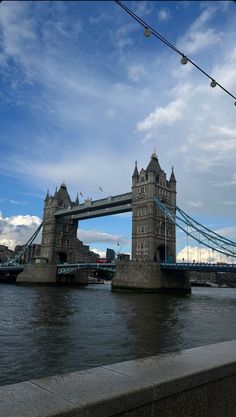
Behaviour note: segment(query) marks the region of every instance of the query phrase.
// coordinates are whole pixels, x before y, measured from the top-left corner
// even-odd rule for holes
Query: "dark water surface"
[[[87,288],[24,286],[0,284],[0,385],[99,366],[165,352],[174,351],[227,340],[236,339],[236,289],[200,288],[192,288],[192,294],[179,296],[160,294],[137,294],[111,293],[109,285],[91,285]]]

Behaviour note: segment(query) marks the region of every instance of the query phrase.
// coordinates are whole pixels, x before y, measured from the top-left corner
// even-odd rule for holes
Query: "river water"
[[[69,372],[166,352],[174,351],[227,340],[236,339],[236,289],[200,288],[194,287],[191,294],[186,295],[110,293],[110,285],[91,285],[87,287],[24,286],[0,284],[0,385],[23,381],[35,378]]]

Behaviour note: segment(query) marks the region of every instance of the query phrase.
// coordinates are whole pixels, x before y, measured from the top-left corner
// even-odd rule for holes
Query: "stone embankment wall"
[[[120,363],[68,374],[41,379],[0,387],[0,417],[129,417],[236,417],[236,341],[229,341],[212,345],[204,346],[171,354],[166,354]]]

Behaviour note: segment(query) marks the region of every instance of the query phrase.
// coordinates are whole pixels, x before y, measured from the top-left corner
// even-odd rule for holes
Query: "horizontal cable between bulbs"
[[[153,35],[157,38],[163,43],[175,52],[179,54],[182,58],[181,57],[181,62],[183,65],[188,63],[189,62],[207,77],[211,80],[210,86],[213,88],[217,86],[219,87],[230,96],[236,100],[236,97],[229,91],[225,88],[212,77],[198,65],[193,61],[177,48],[163,36],[152,27],[148,24],[131,10],[124,4],[119,0],[113,0],[134,19],[142,26],[144,27],[144,34],[147,38],[148,37],[152,34]],[[235,101],[234,105],[236,106],[236,101]]]

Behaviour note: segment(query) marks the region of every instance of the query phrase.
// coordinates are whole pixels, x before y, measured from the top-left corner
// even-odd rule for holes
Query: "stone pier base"
[[[146,263],[137,261],[123,261],[118,263],[117,262],[115,275],[112,281],[112,291],[153,292],[191,292],[190,280],[184,271],[161,271],[160,264],[157,262],[150,262]]]
[[[80,270],[73,272],[70,274],[61,275],[57,275],[57,265],[39,264],[25,264],[24,267],[24,271],[18,275],[16,281],[17,283],[42,284],[69,284],[88,285],[88,270]]]
[[[29,283],[33,284],[33,283],[37,284],[56,283],[57,279],[57,266],[55,265],[41,264],[27,264],[25,265],[24,266],[24,271],[17,276],[16,282],[19,283]]]

